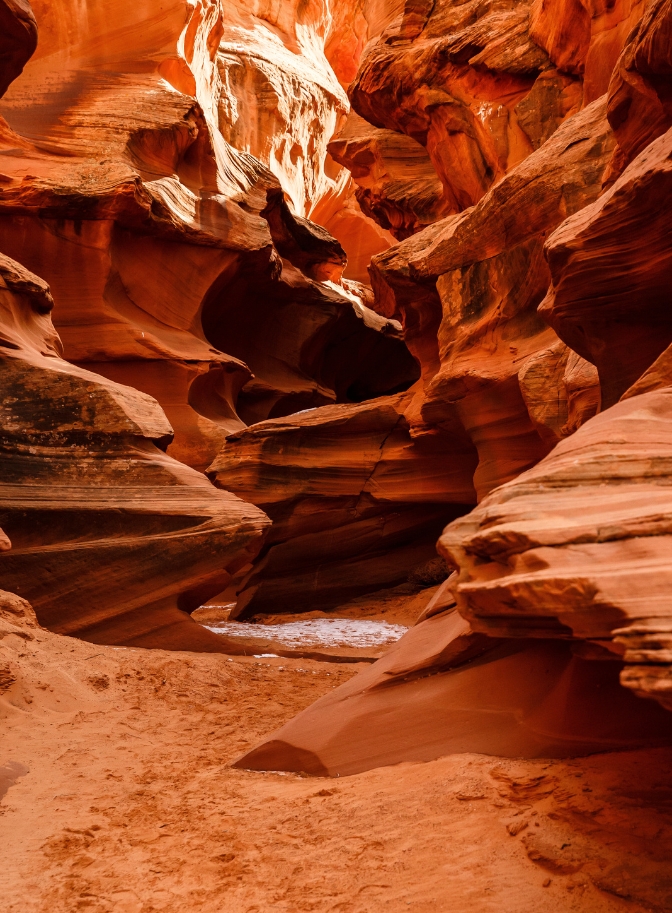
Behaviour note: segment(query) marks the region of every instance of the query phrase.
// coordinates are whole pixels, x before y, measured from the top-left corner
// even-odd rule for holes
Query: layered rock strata
[[[48,307],[45,284],[6,261],[4,443],[7,461],[0,560],[13,589],[30,598],[47,624],[94,640],[216,648],[183,614],[233,580],[242,580],[236,616],[336,606],[356,595],[399,583],[432,554],[440,528],[455,517],[440,549],[459,570],[456,617],[445,591],[391,658],[255,755],[255,764],[305,764],[314,772],[342,772],[455,750],[544,755],[629,746],[668,735],[662,711],[617,687],[618,671],[628,687],[669,707],[667,426],[672,328],[669,317],[670,2],[547,0],[530,3],[377,2],[269,4],[172,1],[159,12],[125,2],[109,6],[34,3],[44,41],[3,104],[0,247],[46,276],[53,288],[68,364],[55,355],[53,330],[30,315]],[[16,77],[32,49],[35,32],[24,2],[0,3],[15,45],[6,80]],[[389,244],[388,231],[403,242],[374,257],[371,291],[343,277],[352,234],[358,279],[369,254]],[[159,449],[166,448],[246,501],[222,493]],[[164,404],[178,434],[172,445],[169,424],[148,393]]]
[[[460,211],[476,203],[494,183],[547,140],[565,119],[606,92],[611,72],[629,34],[642,15],[644,3],[622,0],[608,5],[566,0],[538,0],[532,3],[457,3],[452,0],[428,2],[405,3],[377,40],[370,42],[349,93],[356,112],[377,128],[367,154],[359,143],[336,147],[338,160],[347,164],[360,187],[358,198],[367,212],[397,233],[401,230],[407,234],[422,227],[413,193],[405,203],[393,178],[386,180],[372,160],[386,158],[372,152],[376,145],[393,153],[399,142],[390,138],[390,131],[400,133],[424,146],[443,191],[434,205],[435,216]],[[377,171],[375,184],[371,180],[371,170]]]
[[[630,397],[591,421],[532,470],[492,494],[468,517],[449,526],[440,540],[440,549],[461,570],[456,592],[461,613],[480,631],[516,636],[573,638],[592,642],[597,649],[625,655],[621,681],[641,695],[654,698],[672,710],[671,646],[672,631],[669,606],[672,502],[669,495],[670,427],[672,386]]]
[[[361,370],[345,358],[343,372],[332,362],[326,379],[321,364],[348,339],[366,354],[368,378],[385,364],[401,364],[385,393],[411,382],[418,376],[401,343],[379,331],[391,325],[364,318],[364,290],[339,282],[348,256],[331,234],[301,219],[305,207],[298,198],[293,212],[283,197],[290,189],[285,159],[278,179],[252,141],[236,149],[225,140],[221,106],[236,99],[228,93],[225,70],[227,21],[219,1],[192,6],[179,0],[156,12],[129,2],[112,7],[36,1],[33,8],[42,30],[38,52],[2,101],[0,204],[0,248],[48,281],[59,304],[54,317],[69,359],[157,397],[177,431],[171,454],[201,470],[210,463],[227,434],[248,422],[347,397]],[[333,190],[319,166],[311,205]],[[303,93],[317,104],[318,63]],[[278,322],[269,337],[248,345],[260,325]],[[333,76],[323,98],[344,93]],[[247,47],[251,47],[254,21],[241,31]],[[237,128],[254,121],[249,104]],[[322,136],[336,115],[332,102],[330,120],[312,136]],[[315,148],[311,168],[323,158]]]
[[[258,551],[270,522],[261,511],[225,492],[217,492],[203,476],[164,454],[173,432],[156,400],[136,390],[110,381],[62,360],[60,342],[49,317],[54,303],[46,283],[4,255],[0,257],[0,441],[3,471],[0,483],[0,576],[4,585],[31,602],[41,623],[54,631],[93,642],[223,652],[227,644],[191,620],[188,613],[223,588]]]
[[[289,612],[314,607],[322,609],[342,603],[356,595],[404,582],[410,571],[433,555],[436,536],[448,516],[461,514],[474,499],[471,481],[474,464],[473,447],[456,423],[449,431],[412,438],[406,414],[412,411],[415,396],[411,392],[355,405],[324,407],[281,419],[260,423],[228,438],[225,446],[207,473],[217,484],[262,507],[274,521],[272,532],[253,571],[243,583],[235,613],[238,618],[260,612]]]

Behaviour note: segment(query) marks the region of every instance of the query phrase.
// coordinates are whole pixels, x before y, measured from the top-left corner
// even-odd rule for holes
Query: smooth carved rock
[[[566,217],[568,210],[576,212],[599,196],[602,174],[615,144],[605,117],[605,99],[594,103],[562,125],[547,142],[492,188],[476,206],[435,224],[374,259],[372,273],[377,308],[383,315],[401,320],[407,344],[423,368],[424,398],[418,423],[433,427],[452,411],[468,432],[480,456],[474,484],[480,496],[538,462],[557,440],[595,412],[600,398],[595,372],[585,362],[555,365],[553,351],[568,355],[536,310],[546,294],[550,278],[543,252],[544,238]],[[538,397],[543,387],[545,403]]]
[[[410,393],[371,400],[363,404],[323,407],[285,418],[264,422],[230,436],[207,474],[219,485],[262,507],[274,521],[272,532],[255,568],[244,582],[235,613],[239,617],[261,612],[295,611],[299,608],[335,606],[357,595],[404,582],[413,567],[434,555],[435,530],[443,517],[460,514],[474,499],[471,478],[474,466],[474,450],[456,423],[448,431],[411,438],[407,413],[412,412],[414,396]]]
[[[3,100],[1,110],[11,126],[0,120],[0,248],[47,279],[58,302],[55,318],[68,359],[149,393],[164,405],[177,433],[171,454],[203,470],[231,432],[245,426],[237,411],[241,392],[256,373],[250,393],[254,417],[261,417],[258,390],[264,387],[269,411],[305,407],[305,389],[324,391],[323,403],[339,398],[320,376],[319,353],[338,347],[344,335],[352,334],[353,348],[376,349],[387,364],[401,363],[400,373],[383,392],[399,388],[417,376],[401,343],[380,333],[380,326],[360,319],[361,293],[339,283],[347,255],[330,233],[290,213],[279,180],[261,162],[227,144],[220,131],[218,105],[225,93],[217,57],[224,26],[223,7],[215,1],[192,7],[183,0],[172,0],[160,15],[127,0],[113,11],[90,2],[85,15],[73,3],[36,0],[34,7],[43,34],[37,54]],[[276,338],[266,338],[249,367],[221,335],[209,339],[203,313],[215,324],[225,311],[236,326],[255,316],[246,333],[273,321],[276,295],[286,303],[296,285],[283,269],[278,252],[313,281],[309,296],[300,288],[293,305],[300,324],[298,336],[311,341],[309,360],[295,339],[285,346]],[[274,363],[287,361],[286,375],[276,390]],[[372,357],[368,374],[375,377],[379,356]],[[343,319],[324,319],[336,310]],[[342,391],[351,384],[336,377]]]
[[[177,454],[204,467],[228,431],[243,425],[235,412],[235,398],[212,397],[210,413],[225,412],[222,423],[194,410],[186,397],[175,407],[175,387],[189,388],[194,377],[213,371],[221,388],[233,391],[251,377],[248,367],[209,345],[198,325],[201,302],[212,284],[249,258],[269,271],[272,244],[267,225],[258,213],[265,204],[265,190],[274,180],[260,166],[225,147],[208,124],[202,105],[183,90],[208,97],[203,78],[186,85],[184,75],[193,73],[183,60],[181,70],[173,56],[186,20],[184,4],[176,0],[157,17],[129,2],[110,15],[98,5],[85,12],[66,2],[33,4],[41,33],[39,52],[2,102],[2,112],[13,126],[0,127],[4,178],[0,187],[0,247],[47,278],[59,303],[55,316],[70,360],[104,369],[111,362],[114,377],[155,394],[166,403],[177,428]],[[216,11],[211,4],[198,23],[203,38],[216,26]],[[207,49],[204,60],[192,59],[193,71],[207,70]],[[171,362],[164,384],[156,368]],[[248,199],[252,211],[244,212],[235,199]],[[176,81],[178,91],[163,79]]]
[[[235,148],[253,155],[275,174],[299,216],[306,217],[325,194],[338,192],[338,183],[325,172],[326,146],[340,119],[346,115],[349,107],[347,97],[325,55],[325,14],[334,3],[302,3],[298,0],[286,0],[271,11],[266,2],[235,0],[224,5],[215,59],[222,88],[218,103],[218,123],[224,137]]]
[[[53,303],[47,284],[10,259],[0,255],[0,446],[3,469],[0,485],[0,521],[4,530],[0,552],[0,578],[5,586],[31,602],[43,626],[93,642],[223,652],[228,644],[192,621],[187,613],[225,587],[235,572],[251,560],[260,547],[270,522],[260,510],[212,487],[205,477],[163,454],[173,432],[156,400],[134,389],[117,384],[63,360],[50,315]]]
[[[668,0],[651,0],[636,28],[632,32],[613,72],[609,87],[609,101],[608,116],[617,138],[619,147],[614,166],[615,171],[620,170],[644,150],[646,146],[672,126],[672,3]]]
[[[532,4],[530,33],[534,41],[544,48],[552,61],[559,69],[574,75],[583,75],[591,37],[591,16],[587,6],[579,0],[535,0]]]
[[[474,205],[494,183],[547,140],[565,119],[606,92],[612,71],[629,34],[644,13],[645,0],[616,0],[608,4],[586,0],[535,0],[531,3],[491,3],[419,0],[395,6],[384,31],[366,47],[359,71],[349,91],[355,111],[381,131],[371,134],[365,146],[363,130],[357,125],[358,140],[346,133],[329,147],[336,159],[350,169],[359,188],[356,195],[364,210],[400,239],[428,224],[427,216],[431,210],[434,220]],[[408,168],[410,160],[417,178],[406,202],[396,173]],[[433,174],[411,143],[411,139],[426,147]],[[428,209],[435,181],[442,183],[441,197]],[[394,132],[407,136],[406,142],[393,138]],[[418,176],[420,163],[427,176]]]
[[[378,129],[369,124],[352,111],[343,130],[334,137],[328,148],[333,159],[348,168],[358,186],[356,197],[363,211],[400,240],[405,238],[447,214],[441,183],[425,148],[414,139],[399,132]]]
[[[632,30],[643,15],[646,7],[645,0],[533,0],[531,8],[530,35],[548,54],[552,62],[562,72],[582,77],[584,103],[592,102],[606,92],[614,66]]]
[[[553,283],[539,310],[567,344],[598,368],[604,408],[615,403],[672,342],[672,317],[669,306],[669,296],[672,285],[672,249],[669,241],[672,228],[672,133],[671,129],[652,143],[632,162],[614,185],[594,203],[564,222],[547,241],[546,250]]]
[[[665,387],[672,387],[672,346],[668,346],[664,351],[630,388],[625,392],[621,398],[622,400]]]
[[[216,60],[221,89],[217,103],[218,126],[226,140],[236,148],[254,156],[275,175],[298,217],[312,218],[330,230],[346,247],[350,261],[346,273],[347,277],[366,282],[366,267],[371,256],[389,247],[391,238],[363,215],[354,198],[354,189],[348,173],[327,156],[327,144],[348,112],[349,104],[343,86],[354,78],[364,44],[383,23],[367,17],[364,0],[327,0],[306,4],[291,0],[272,6],[259,0],[249,3],[237,0],[224,4]]]
[[[350,94],[355,111],[373,125],[405,134],[425,146],[443,187],[443,212],[458,212],[476,203],[498,179],[540,145],[581,103],[580,81],[553,68],[546,54],[530,36],[530,7],[528,3],[457,3],[452,0],[440,0],[436,3],[407,4],[404,19],[367,50]]]
[[[318,776],[346,776],[376,767],[410,761],[426,761],[449,754],[471,752],[502,757],[566,757],[651,744],[668,744],[672,739],[672,718],[654,705],[643,705],[619,686],[619,662],[592,662],[572,654],[568,645],[549,641],[501,640],[474,633],[461,616],[451,610],[427,619],[410,630],[381,660],[308,708],[236,762],[242,769],[299,771]]]
[[[601,392],[596,368],[562,343],[557,343],[548,349],[543,350],[526,361],[518,374],[520,389],[531,420],[543,441],[553,444],[577,430],[583,423],[600,411]]]
[[[30,3],[26,0],[1,0],[0,5],[0,98],[4,94],[8,87],[20,74],[35,50],[37,42],[37,27]]]
[[[656,646],[659,633],[670,629],[669,591],[672,580],[672,486],[672,386],[626,399],[589,421],[571,437],[561,442],[542,463],[491,494],[469,516],[449,524],[438,545],[442,554],[461,571],[456,591],[459,611],[478,630],[492,635],[573,638],[594,641],[620,653],[619,643],[633,646],[651,634],[650,645],[635,658],[626,653],[625,662],[667,664],[666,646]],[[625,667],[625,682],[645,694],[647,689],[633,680],[634,673]],[[670,703],[669,665],[659,671],[668,682],[665,700]],[[650,693],[651,697],[664,690],[662,681]]]
[[[222,486],[264,508],[275,524],[260,560],[242,587],[237,611],[243,615],[298,606],[335,605],[356,594],[402,581],[414,563],[431,554],[430,538],[442,504],[470,505],[474,483],[480,496],[538,462],[556,442],[598,411],[599,389],[595,368],[568,351],[536,313],[550,279],[543,253],[543,237],[567,215],[596,198],[614,145],[601,100],[573,118],[469,211],[427,228],[373,261],[375,306],[386,319],[401,319],[407,344],[424,369],[424,391],[354,407],[325,407],[285,420],[274,420],[230,436],[208,473]]]

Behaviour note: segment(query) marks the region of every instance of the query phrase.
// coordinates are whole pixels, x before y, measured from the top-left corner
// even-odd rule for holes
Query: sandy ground
[[[665,750],[601,756],[569,762],[507,761],[476,755],[455,756],[424,764],[407,764],[336,780],[235,770],[227,765],[262,737],[323,694],[357,672],[359,665],[105,648],[37,631],[31,641],[10,633],[0,641],[0,796],[0,908],[3,913],[108,913],[267,913],[379,913],[559,913],[672,911],[672,752]]]

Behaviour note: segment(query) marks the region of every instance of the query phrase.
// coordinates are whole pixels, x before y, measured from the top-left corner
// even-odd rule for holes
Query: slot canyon
[[[672,0],[0,0],[0,913],[672,913]]]

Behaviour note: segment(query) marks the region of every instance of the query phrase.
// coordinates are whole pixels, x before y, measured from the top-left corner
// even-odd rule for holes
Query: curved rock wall
[[[553,239],[544,251],[545,239],[573,212],[578,225],[593,205],[597,212],[610,203],[603,191],[613,180],[620,153],[612,128],[612,101],[601,95],[631,27],[644,12],[643,5],[622,3],[607,10],[575,4],[491,5],[442,3],[401,5],[364,50],[361,67],[349,91],[356,112],[329,146],[333,156],[352,170],[363,207],[404,241],[374,258],[371,270],[377,312],[402,324],[405,341],[422,368],[422,384],[402,408],[413,455],[422,444],[443,455],[443,472],[432,472],[420,500],[426,505],[467,503],[472,485],[478,498],[538,463],[556,444],[613,401],[609,372],[617,371],[616,340],[633,364],[619,379],[618,397],[670,342],[663,327],[640,308],[632,311],[628,322],[603,320],[609,341],[595,323],[590,342],[578,343],[560,309],[565,289],[556,289]],[[281,511],[270,490],[286,491],[264,456],[250,456],[256,471],[241,483],[234,472],[233,489],[265,507],[277,520],[269,551],[240,604],[262,610],[264,582],[283,576],[277,559],[288,548],[285,500]],[[639,280],[631,266],[659,273],[662,290],[667,272],[665,230],[656,233],[662,253],[645,266],[635,242],[614,273],[600,264],[600,281],[629,301]],[[222,486],[257,436],[233,435],[212,468]],[[302,427],[299,461],[284,468],[292,478],[313,460],[322,463],[324,450],[313,419]],[[292,549],[300,548],[305,568],[324,567],[324,549],[312,546],[299,524]],[[283,451],[287,428],[282,424],[263,428],[264,452]],[[293,492],[291,514],[311,515],[316,503]],[[653,310],[652,281],[641,292]],[[637,320],[640,344],[628,344]],[[315,583],[313,599],[327,598],[325,590]],[[583,240],[576,263],[587,265]],[[585,284],[576,290],[577,301],[586,301]],[[640,233],[642,251],[648,235]]]
[[[374,377],[380,361],[396,360],[401,368],[384,392],[415,380],[415,369],[402,344],[379,333],[380,324],[362,319],[362,289],[340,285],[346,254],[335,239],[296,221],[308,204],[297,197],[294,213],[282,199],[296,177],[280,167],[282,184],[267,166],[270,156],[246,140],[238,151],[222,136],[222,105],[233,102],[221,67],[228,32],[236,32],[219,2],[188,3],[176,0],[164,9],[110,0],[104,5],[36,2],[33,7],[41,28],[39,51],[2,102],[3,177],[0,198],[0,247],[47,279],[58,303],[55,318],[69,359],[155,395],[166,409],[177,433],[170,454],[202,470],[210,463],[228,433],[245,426],[238,412],[239,394],[255,373],[255,383],[242,394],[247,421],[347,398],[361,368],[351,365],[322,377],[318,357],[345,336],[370,355],[369,372]],[[347,102],[323,55],[295,77],[305,80],[304,94],[318,106],[311,120],[326,118],[318,103],[318,81],[323,83],[332,108],[323,133]],[[325,177],[320,143],[309,156],[313,184],[301,170],[299,184],[314,189],[310,204],[337,185]],[[273,338],[257,342],[254,354],[239,340],[241,323],[250,337],[258,324],[274,322],[273,298],[283,313]],[[243,132],[252,129],[253,113],[277,108],[271,97],[253,109],[254,92],[244,106]],[[291,114],[292,126],[320,139],[304,112]],[[242,32],[246,48],[259,30],[246,21]],[[304,61],[304,46],[288,50],[281,44],[285,55]],[[293,331],[282,323],[301,324],[297,338],[282,346]],[[223,335],[219,325],[228,318],[233,328]],[[269,21],[265,33],[279,43]]]
[[[351,92],[356,111],[376,129],[352,119],[333,149],[351,168],[378,219],[391,225],[403,242],[373,260],[372,274],[378,312],[401,322],[407,343],[423,367],[422,383],[404,412],[413,441],[453,424],[441,445],[447,463],[461,426],[479,456],[474,478],[480,505],[447,526],[438,549],[458,573],[442,586],[415,627],[384,660],[302,714],[239,762],[243,766],[336,775],[403,760],[434,757],[446,751],[535,752],[513,742],[529,737],[528,725],[550,738],[555,712],[572,729],[577,706],[589,707],[596,686],[631,734],[650,708],[627,704],[615,682],[672,710],[670,591],[669,429],[672,335],[668,304],[672,279],[669,182],[670,6],[664,2],[604,4],[535,2],[527,9],[479,5],[469,20],[467,4],[407,3],[402,18],[367,51]],[[461,78],[482,86],[528,79],[525,99],[533,99],[553,70],[575,91],[576,107],[553,120],[538,100],[529,103],[548,128],[537,146],[480,182],[496,135],[492,122],[483,138]],[[429,225],[423,228],[416,199],[401,190],[383,156],[383,131],[403,133],[425,146],[454,215],[438,221],[427,207]],[[534,665],[541,654],[575,665],[552,675],[553,689],[527,712],[525,701],[538,685]],[[510,731],[499,728],[520,660],[525,687],[512,698],[517,721]],[[670,738],[669,716],[661,715],[646,738]],[[497,707],[497,722],[484,722],[483,733],[498,744],[479,742],[479,719]],[[588,714],[594,737],[608,715],[594,707]],[[452,24],[434,35],[432,20],[453,15]],[[511,664],[503,680],[498,680],[500,662]],[[570,751],[582,751],[577,728]],[[563,751],[547,744],[541,753]]]
[[[261,511],[224,492],[217,492],[203,476],[164,454],[173,432],[158,404],[147,395],[67,363],[60,356],[61,344],[51,322],[52,298],[45,283],[12,260],[0,254],[0,380],[3,395],[0,410],[0,446],[3,468],[0,486],[0,519],[4,532],[0,554],[0,574],[5,585],[31,601],[42,624],[59,633],[76,635],[88,641],[220,652],[226,644],[190,619],[187,613],[218,592],[259,550],[269,521]]]
[[[251,566],[224,563],[244,577],[236,614],[333,606],[355,595],[403,581],[413,566],[431,557],[440,528],[453,519],[440,548],[461,573],[455,584],[458,608],[485,637],[571,640],[583,659],[625,661],[624,682],[669,704],[665,596],[644,610],[637,592],[617,583],[624,570],[667,586],[666,422],[672,330],[667,307],[670,287],[670,3],[666,0],[489,2],[352,0],[273,3],[170,0],[159,14],[151,4],[109,0],[103,4],[35,1],[34,10],[44,39],[3,101],[0,248],[50,281],[70,377],[94,368],[112,384],[131,384],[163,403],[177,434],[169,452],[269,514],[274,526]],[[35,36],[24,4],[4,0],[17,36],[7,80],[25,64]],[[40,460],[49,465],[58,434],[94,434],[96,411],[81,425],[55,411]],[[218,499],[208,481],[153,453],[149,463]],[[25,428],[10,407],[7,429],[31,437],[30,398],[22,393]],[[18,521],[2,518],[15,562]],[[169,434],[138,434],[142,453]],[[343,275],[361,278],[373,252],[370,288]],[[419,627],[453,608],[441,602]],[[46,415],[48,399],[41,386],[33,396]],[[41,593],[27,594],[40,612]],[[256,545],[265,520],[257,513]]]
[[[24,0],[5,0],[0,6],[0,58],[2,62],[2,74],[0,78],[0,97],[4,94],[9,86],[22,72],[23,68],[34,52],[37,44],[37,27],[33,13],[29,3]]]

